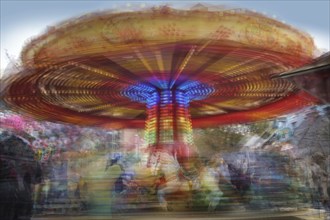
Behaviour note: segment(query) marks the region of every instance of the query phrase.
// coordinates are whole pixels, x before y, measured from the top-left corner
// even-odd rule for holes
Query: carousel
[[[279,77],[281,73],[287,72],[311,63],[314,59],[315,46],[311,37],[307,34],[281,22],[252,11],[240,9],[211,11],[206,8],[185,10],[179,10],[165,6],[139,11],[115,13],[110,11],[92,13],[71,19],[50,27],[44,33],[27,44],[21,53],[21,68],[5,80],[5,88],[1,95],[6,104],[13,109],[24,113],[37,119],[110,129],[144,128],[149,155],[146,166],[151,167],[160,167],[166,171],[169,166],[175,164],[188,175],[193,168],[187,164],[198,156],[198,150],[194,145],[192,132],[193,128],[201,128],[234,123],[245,123],[272,118],[293,112],[303,107],[317,104],[319,100],[286,79]],[[159,194],[160,201],[164,202],[165,190]],[[215,192],[215,199],[222,195]]]

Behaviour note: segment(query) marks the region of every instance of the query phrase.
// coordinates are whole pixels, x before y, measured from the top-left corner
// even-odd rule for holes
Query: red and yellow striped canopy
[[[146,117],[146,106],[142,103],[133,101],[122,93],[133,85],[151,85],[159,89],[165,84],[176,85],[191,81],[208,85],[213,91],[204,99],[192,101],[189,106],[193,127],[206,127],[220,124],[239,123],[267,119],[291,112],[305,106],[315,104],[317,100],[300,90],[292,83],[284,79],[274,77],[281,73],[304,65],[312,61],[315,48],[312,38],[308,35],[278,21],[247,10],[208,11],[188,10],[177,10],[166,7],[161,7],[141,11],[121,13],[103,12],[90,14],[63,22],[49,29],[43,34],[26,45],[22,52],[22,69],[6,80],[6,88],[1,96],[9,106],[40,119],[109,128],[144,127]]]

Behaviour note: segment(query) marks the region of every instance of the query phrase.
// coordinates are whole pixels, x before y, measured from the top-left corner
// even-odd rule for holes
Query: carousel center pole
[[[124,95],[135,101],[146,103],[147,112],[146,110],[147,116],[145,127],[145,138],[149,147],[151,148],[151,153],[166,152],[180,160],[190,159],[191,154],[191,147],[193,144],[193,139],[191,117],[189,110],[189,105],[191,101],[205,99],[209,94],[213,92],[212,88],[206,84],[194,81],[187,81],[185,82],[181,82],[176,85],[168,86],[170,83],[166,82],[161,85],[149,85],[141,84],[133,86],[124,91]]]

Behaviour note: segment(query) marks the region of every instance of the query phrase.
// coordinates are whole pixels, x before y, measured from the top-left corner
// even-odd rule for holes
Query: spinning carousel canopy
[[[26,45],[22,52],[22,69],[5,81],[6,88],[2,94],[3,99],[10,106],[40,119],[65,122],[83,125],[95,125],[108,128],[143,127],[147,121],[146,127],[163,126],[166,131],[167,122],[180,124],[184,127],[202,127],[222,124],[254,121],[273,117],[293,111],[304,106],[314,104],[317,100],[300,90],[289,80],[273,77],[283,72],[305,65],[312,60],[315,48],[312,38],[308,35],[280,22],[247,10],[210,11],[204,10],[176,10],[165,6],[142,11],[119,13],[107,12],[93,13],[66,21],[48,28],[46,32]],[[155,138],[150,127],[150,139]]]

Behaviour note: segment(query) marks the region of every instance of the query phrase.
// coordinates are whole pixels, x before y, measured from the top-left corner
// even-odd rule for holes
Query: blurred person
[[[228,183],[231,184],[230,172],[229,171],[227,162],[224,159],[219,153],[211,158],[210,163],[214,165],[211,166],[214,166],[216,170],[217,169],[219,177],[219,182],[220,184],[224,184]]]
[[[88,209],[88,184],[84,177],[80,177],[78,184],[77,190],[76,193],[77,196],[80,200],[80,209],[83,211]]]
[[[219,169],[220,175],[221,173],[220,179],[221,177],[220,181],[222,181],[224,183],[231,183],[231,179],[229,170],[228,165],[223,158],[222,158],[220,162]]]
[[[0,215],[1,219],[7,219],[9,220],[14,219],[15,215],[17,212],[16,206],[17,202],[17,196],[18,182],[17,173],[14,165],[12,162],[5,159],[0,158]]]
[[[49,178],[45,178],[42,184],[41,189],[42,198],[42,202],[44,205],[49,203],[50,196],[52,185],[52,183],[50,179]]]
[[[160,171],[164,176],[166,183],[161,185],[157,190],[157,196],[160,206],[163,210],[168,211],[173,208],[168,203],[174,199],[177,203],[178,198],[185,201],[186,208],[191,207],[192,203],[192,194],[200,188],[200,182],[199,177],[200,173],[199,161],[195,157],[185,158],[181,157],[180,162],[172,155],[167,152],[160,152],[158,158],[160,166]]]
[[[155,182],[154,183],[154,189],[155,193],[153,194],[157,194],[158,190],[166,185],[166,181],[165,174],[161,171],[160,171],[156,178]]]
[[[79,181],[81,177],[77,171],[77,170],[76,166],[72,165],[71,168],[71,172],[69,173],[68,184],[68,192],[69,198],[73,199],[77,199],[79,197],[78,193],[79,194],[78,190],[79,186]]]
[[[32,195],[33,192],[32,187],[32,178],[30,173],[28,172],[24,174],[23,181],[23,186],[18,195],[18,199],[19,201],[17,204],[17,209],[20,210],[20,217],[23,217],[23,215],[25,219],[30,219],[30,218],[32,215],[32,210],[33,206]]]
[[[107,160],[104,172],[107,172],[110,177],[109,180],[110,180],[109,185],[110,198],[110,202],[109,204],[111,208],[111,209],[115,209],[117,205],[115,204],[117,203],[116,198],[117,195],[114,189],[115,189],[116,184],[115,184],[117,180],[120,176],[122,172],[123,172],[121,167],[116,163],[116,160],[112,160],[116,158],[111,156],[114,154],[109,153],[107,156]],[[111,159],[112,161],[111,163]],[[92,182],[91,184],[93,184]]]
[[[242,199],[243,198],[246,192],[250,189],[251,181],[250,177],[246,174],[243,173],[243,171],[235,167],[233,164],[229,163],[228,165],[228,169],[230,174],[230,180],[232,184],[239,193]]]
[[[307,181],[308,181],[307,185],[310,187],[311,191],[312,201],[316,207],[322,206],[326,206],[327,209],[329,199],[328,188],[328,174],[317,164],[310,158],[309,160],[308,169],[308,177]]]
[[[33,190],[32,185],[41,182],[41,170],[39,165],[34,159],[34,153],[26,140],[16,135],[8,133],[8,135],[2,138],[0,142],[1,155],[0,156],[0,177],[1,175],[0,184],[0,198],[1,208],[0,215],[1,219],[6,219],[21,218],[30,219],[32,214],[33,202],[33,196],[32,198]]]
[[[123,171],[124,167],[124,165],[123,156],[121,152],[115,152],[113,153],[108,153],[107,158],[106,166],[105,169],[106,172],[108,168],[116,164],[120,166]]]
[[[221,190],[219,186],[219,182],[221,174],[220,174],[218,166],[219,164],[218,157],[210,161],[207,166],[203,167],[200,174],[201,187],[203,191],[207,193],[206,199],[208,202],[208,211],[210,212],[214,212],[219,204],[222,196],[223,196],[223,192]]]
[[[120,184],[116,184],[116,189],[115,187],[116,192],[121,193],[119,194],[125,195],[129,193],[132,190],[138,186],[137,182],[133,179],[135,179],[135,174],[134,172],[126,171],[125,172],[121,174],[121,175],[118,179],[118,183]]]

